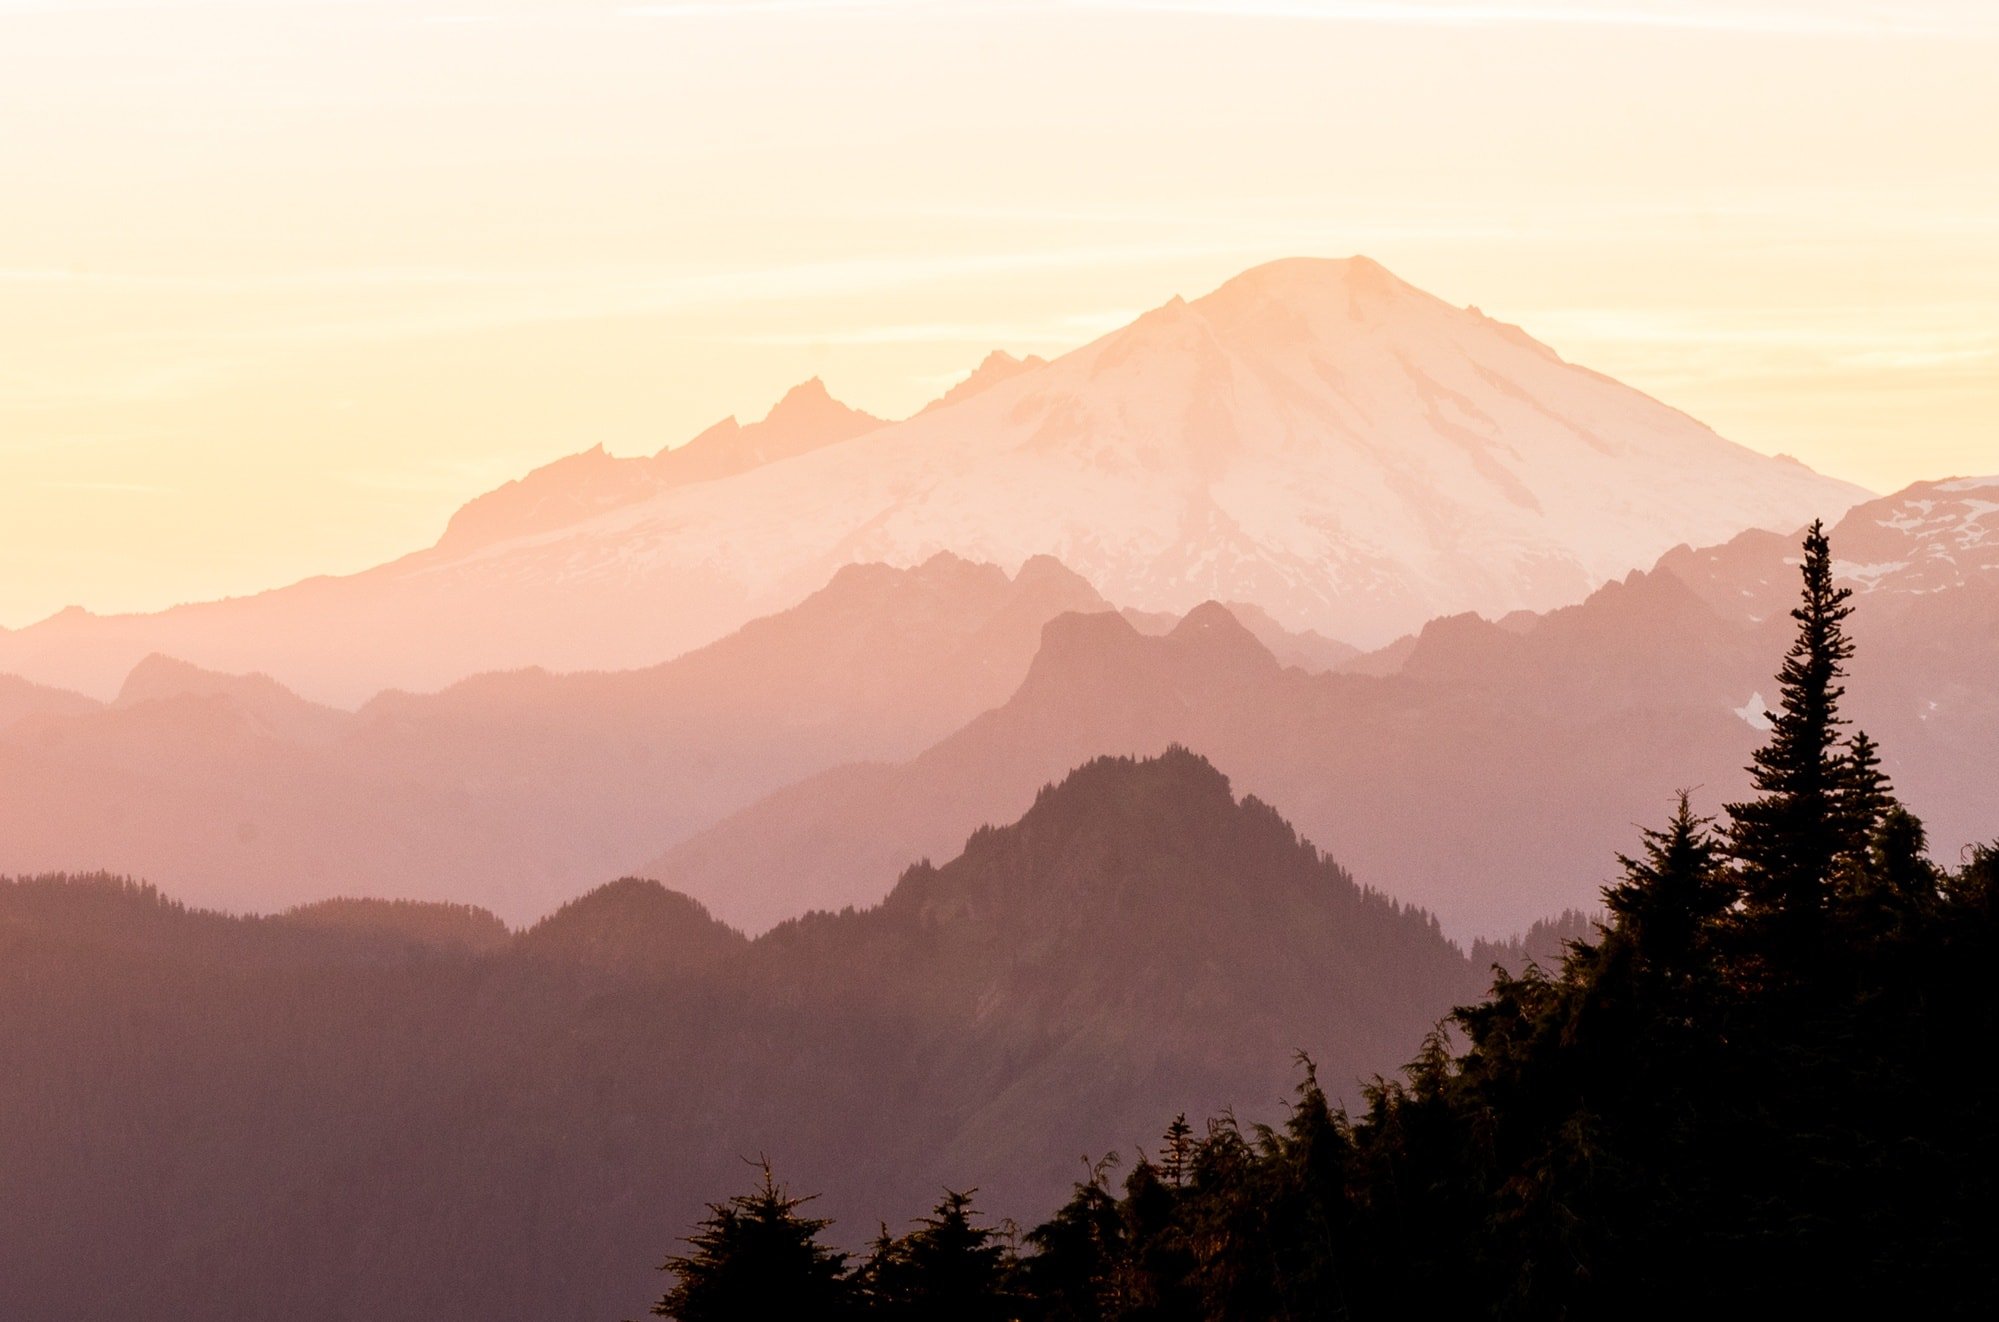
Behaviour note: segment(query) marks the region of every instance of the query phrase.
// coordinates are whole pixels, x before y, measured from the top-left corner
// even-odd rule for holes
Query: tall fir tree
[[[1834,587],[1830,545],[1820,522],[1814,522],[1803,541],[1802,601],[1791,613],[1798,629],[1779,674],[1781,699],[1769,740],[1755,755],[1751,770],[1758,798],[1727,806],[1729,851],[1738,862],[1751,917],[1780,934],[1778,949],[1799,955],[1816,943],[1835,867],[1859,848],[1849,814],[1850,762],[1841,746],[1839,704],[1845,690],[1839,681],[1854,648],[1843,627],[1851,612],[1849,589]]]

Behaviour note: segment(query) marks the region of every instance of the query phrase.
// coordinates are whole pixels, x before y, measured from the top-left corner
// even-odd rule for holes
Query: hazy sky
[[[1999,468],[1999,4],[1977,2],[1248,0],[914,3],[532,0],[0,0],[0,624],[21,624],[73,601],[99,609],[148,607],[361,567],[428,543],[463,499],[566,451],[653,452],[730,413],[757,416],[791,383],[818,373],[841,398],[883,414],[912,410],[995,347],[1049,354],[1273,256],[1365,252],[1440,296],[1518,323],[1562,352],[1691,411],[1735,439],[1886,490],[1920,477]]]

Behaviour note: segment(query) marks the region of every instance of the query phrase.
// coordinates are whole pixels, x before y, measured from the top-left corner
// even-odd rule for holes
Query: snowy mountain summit
[[[1756,455],[1643,394],[1569,363],[1519,330],[1422,293],[1366,258],[1289,260],[1258,267],[1192,303],[1176,298],[1101,340],[906,421],[717,483],[677,488],[514,552],[582,582],[658,574],[665,565],[730,579],[768,606],[794,598],[849,560],[916,564],[942,549],[1013,568],[1036,553],[1057,556],[1119,605],[1180,612],[1210,598],[1253,602],[1287,625],[1363,643],[1379,642],[1441,613],[1545,608],[1571,601],[1681,542],[1708,543],[1757,526],[1789,531],[1815,516],[1836,517],[1866,493],[1788,460]]]
[[[1110,335],[1048,362],[994,354],[960,387],[910,419],[888,424],[834,402],[815,381],[750,428],[726,424],[649,460],[578,454],[472,503],[437,546],[351,578],[315,580],[262,596],[113,621],[74,613],[12,636],[0,667],[86,687],[157,650],[221,670],[264,670],[315,696],[351,701],[385,685],[436,686],[477,670],[536,664],[565,669],[645,664],[710,641],[754,616],[793,605],[850,562],[918,565],[942,551],[1016,570],[1037,554],[1059,558],[1117,606],[1181,612],[1212,598],[1260,608],[1282,625],[1369,646],[1445,613],[1542,609],[1564,604],[1684,543],[1706,546],[1755,527],[1790,532],[1816,515],[1832,520],[1868,494],[1789,460],[1753,453],[1642,393],[1567,362],[1517,328],[1450,305],[1358,258],[1286,260],[1255,268],[1192,302],[1177,297]],[[328,628],[344,640],[337,654],[322,646]]]
[[[1841,581],[1861,592],[1927,593],[1999,576],[1999,474],[1924,482],[1859,508],[1842,525],[1835,571]]]

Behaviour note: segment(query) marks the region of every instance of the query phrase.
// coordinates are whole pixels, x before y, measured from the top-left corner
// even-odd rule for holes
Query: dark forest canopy
[[[1606,889],[1607,922],[1549,971],[1498,972],[1488,993],[1427,1038],[1401,1080],[1377,1082],[1354,1109],[1332,1102],[1308,1058],[1288,1120],[1279,1127],[1244,1126],[1226,1113],[1198,1132],[1181,1117],[1124,1171],[1111,1158],[1092,1166],[1063,1206],[1011,1239],[976,1221],[967,1196],[950,1192],[928,1220],[855,1259],[818,1253],[824,1224],[776,1182],[712,1208],[698,1235],[666,1265],[675,1283],[654,1311],[673,1317],[758,1316],[759,1301],[811,1262],[820,1316],[1047,1319],[1246,1319],[1481,1317],[1992,1315],[1999,1306],[1999,1105],[1978,1071],[1995,1022],[1999,852],[1979,850],[1950,870],[1926,858],[1922,825],[1896,801],[1872,742],[1840,717],[1847,594],[1830,586],[1830,548],[1816,524],[1805,541],[1796,640],[1781,668],[1782,701],[1753,769],[1757,794],[1716,825],[1681,803]],[[911,1284],[908,1264],[927,1254],[959,1290],[949,1311]]]

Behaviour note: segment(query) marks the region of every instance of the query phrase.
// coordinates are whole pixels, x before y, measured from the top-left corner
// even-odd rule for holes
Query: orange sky
[[[806,375],[879,414],[909,411],[995,347],[1048,354],[1271,256],[1365,252],[1433,292],[1519,323],[1566,354],[1686,408],[1735,439],[1886,490],[1922,476],[1999,469],[1999,12],[1990,3],[1713,3],[1108,0],[1065,3],[602,3],[574,0],[0,0],[0,624],[21,624],[73,601],[101,609],[149,607],[364,566],[430,541],[462,499],[554,456],[600,443],[619,453],[652,452],[731,412],[752,417]]]

